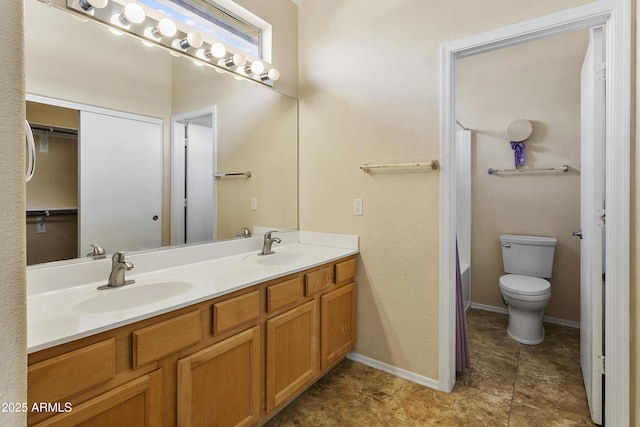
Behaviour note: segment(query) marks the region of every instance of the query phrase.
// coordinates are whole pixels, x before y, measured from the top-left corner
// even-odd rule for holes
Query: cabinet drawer
[[[284,307],[297,301],[304,297],[303,277],[299,277],[274,285],[267,287],[267,312],[270,313],[280,308]]]
[[[213,326],[214,336],[227,331],[258,318],[260,314],[260,305],[259,290],[254,291],[213,305]]]
[[[114,378],[116,374],[115,358],[116,340],[112,338],[77,350],[69,352],[45,361],[28,366],[28,398],[30,402],[56,402],[74,394],[87,389]]]
[[[335,264],[335,280],[337,284],[339,284],[354,280],[356,272],[356,263],[355,259],[351,259],[346,261]]]
[[[197,310],[181,316],[161,322],[151,326],[137,330],[133,332],[133,367],[136,368],[145,364],[156,360],[182,349],[199,342],[201,338],[200,311]]]
[[[333,270],[331,266],[329,266],[316,271],[305,275],[305,295],[309,296],[325,288],[330,286],[333,282]]]

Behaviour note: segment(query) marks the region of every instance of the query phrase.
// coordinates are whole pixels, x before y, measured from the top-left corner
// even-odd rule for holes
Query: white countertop
[[[242,289],[250,286],[297,272],[358,253],[358,237],[294,231],[281,235],[283,243],[273,247],[277,254],[258,258],[256,247],[261,245],[261,237],[132,255],[126,258],[134,264],[134,269],[126,274],[127,279],[134,279],[136,283],[114,289],[98,290],[97,287],[106,283],[111,260],[105,260],[40,268],[28,271],[27,322],[28,354],[178,309]],[[95,278],[96,281],[77,282],[86,277]]]

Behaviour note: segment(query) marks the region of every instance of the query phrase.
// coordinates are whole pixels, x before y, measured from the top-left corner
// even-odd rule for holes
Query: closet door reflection
[[[97,243],[104,247],[109,254],[119,250],[136,250],[161,247],[162,240],[162,120],[121,113],[112,115],[81,111],[79,133],[80,147],[79,176],[79,236],[81,253],[91,252],[90,244]]]

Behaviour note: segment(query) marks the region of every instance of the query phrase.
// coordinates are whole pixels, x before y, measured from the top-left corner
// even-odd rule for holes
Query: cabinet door
[[[63,413],[37,424],[37,426],[81,426],[102,427],[123,426],[158,427],[162,425],[162,374],[159,369],[152,373],[131,381],[79,405],[71,407],[69,412]]]
[[[270,411],[284,402],[298,391],[316,376],[318,371],[317,360],[317,302],[314,300],[290,310],[267,321],[266,387],[267,411]]]
[[[355,340],[355,284],[351,283],[336,290],[323,295],[321,299],[321,345],[322,369],[344,356],[354,346]]]
[[[260,410],[260,327],[254,327],[178,361],[178,425],[182,427],[193,426],[213,427],[218,426],[245,426],[257,424]]]

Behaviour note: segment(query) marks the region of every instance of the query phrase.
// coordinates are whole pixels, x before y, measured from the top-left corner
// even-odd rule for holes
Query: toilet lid
[[[514,294],[534,296],[539,295],[549,294],[551,285],[546,279],[520,275],[508,274],[500,277],[500,286],[504,289]]]

